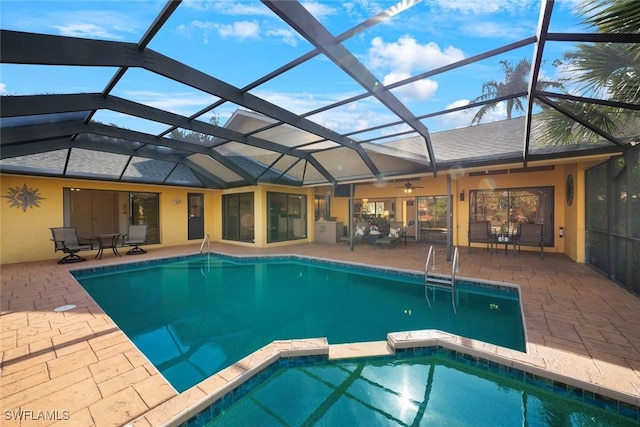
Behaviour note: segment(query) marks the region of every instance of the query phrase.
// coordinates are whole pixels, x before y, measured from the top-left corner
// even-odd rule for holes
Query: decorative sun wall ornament
[[[39,207],[39,204],[44,198],[39,195],[39,189],[35,188],[28,188],[26,183],[21,187],[9,188],[8,195],[2,197],[7,199],[10,204],[10,207],[22,208],[23,212],[30,208]]]

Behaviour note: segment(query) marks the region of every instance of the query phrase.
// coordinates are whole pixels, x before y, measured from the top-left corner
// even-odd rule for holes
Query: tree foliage
[[[571,71],[571,76],[565,79],[577,85],[576,90],[591,97],[631,104],[640,104],[640,50],[636,44],[616,43],[579,43],[574,50],[565,52],[562,60],[555,62]],[[584,24],[603,33],[640,33],[640,2],[633,0],[584,0],[576,9],[581,16]],[[627,109],[568,100],[557,101],[559,106],[611,135],[620,135],[629,123],[638,120],[638,112]],[[548,109],[543,112],[545,123],[545,130],[542,136],[547,143],[555,145],[597,141],[601,138],[598,134],[584,127],[568,116],[556,110]]]
[[[505,59],[499,62],[504,72],[505,78],[500,82],[493,80],[483,83],[482,88],[482,94],[471,102],[481,102],[516,94],[519,93],[526,93],[528,89],[531,64],[525,57],[514,66]],[[524,96],[510,98],[505,101],[506,105],[507,119],[511,119],[513,110],[524,112],[525,110],[523,102]],[[495,109],[501,101],[496,101],[484,105],[477,111],[472,120],[472,124],[478,124],[488,112]],[[563,86],[558,82],[540,80],[537,84],[538,89],[543,89],[551,87],[558,88]]]
[[[194,142],[201,145],[211,145],[215,137],[209,134],[205,134],[185,129],[178,128],[173,130],[169,135],[172,139],[184,141]],[[217,114],[213,114],[209,120],[209,124],[216,126],[219,126],[220,119]]]

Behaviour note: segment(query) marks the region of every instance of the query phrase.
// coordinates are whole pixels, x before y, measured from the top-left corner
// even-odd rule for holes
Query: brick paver
[[[2,364],[0,405],[4,411],[21,411],[29,417],[22,423],[3,414],[3,425],[109,426],[122,425],[171,399],[171,407],[207,395],[200,389],[195,389],[176,398],[176,392],[68,273],[68,269],[184,254],[198,253],[199,245],[168,248],[151,248],[147,254],[134,257],[105,256],[100,260],[89,259],[79,264],[59,265],[54,261],[1,265],[0,360]],[[521,288],[528,342],[528,357],[536,358],[549,370],[606,387],[640,399],[640,300],[586,266],[572,262],[563,254],[546,254],[542,261],[535,252],[524,252],[518,255],[488,252],[476,247],[470,254],[465,247],[460,253],[460,276],[517,284]],[[286,247],[261,249],[214,243],[210,250],[242,255],[290,253],[364,264],[423,271],[428,248],[425,244],[413,243],[384,248],[359,243],[352,252],[346,244],[303,244]],[[452,270],[441,245],[436,251],[436,273],[447,274]],[[72,311],[54,313],[53,308],[66,304],[78,305]],[[155,413],[148,419],[140,419],[135,425],[141,425],[159,415]]]

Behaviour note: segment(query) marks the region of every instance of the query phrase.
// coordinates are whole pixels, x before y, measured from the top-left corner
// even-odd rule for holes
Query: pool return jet
[[[449,278],[440,275],[436,276],[429,276],[429,267],[431,264],[431,268],[434,272],[436,270],[435,261],[435,252],[432,244],[430,247],[425,265],[425,298],[430,308],[431,308],[431,303],[429,297],[429,291],[435,292],[436,288],[448,290],[451,290],[451,300],[454,311],[457,314],[455,299],[455,285],[456,275],[459,270],[458,267],[458,247],[455,247],[452,265],[451,275]]]

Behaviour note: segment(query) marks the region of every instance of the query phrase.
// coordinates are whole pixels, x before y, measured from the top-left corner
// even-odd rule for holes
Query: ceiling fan
[[[404,188],[404,190],[403,191],[408,194],[412,193],[415,190],[413,189],[421,188],[425,188],[421,186],[415,186],[409,181],[402,186],[400,187],[395,187],[398,188]]]

